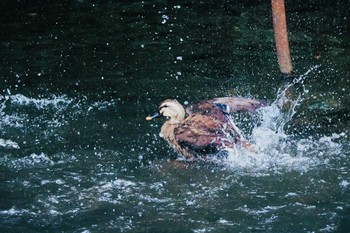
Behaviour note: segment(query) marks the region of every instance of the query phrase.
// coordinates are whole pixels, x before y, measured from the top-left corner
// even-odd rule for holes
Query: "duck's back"
[[[174,129],[174,133],[176,141],[183,147],[196,153],[209,152],[214,152],[219,149],[225,146],[231,146],[234,142],[234,132],[227,123],[227,119],[225,115],[219,107],[210,103],[205,102],[193,106],[192,113],[183,123],[179,125]]]

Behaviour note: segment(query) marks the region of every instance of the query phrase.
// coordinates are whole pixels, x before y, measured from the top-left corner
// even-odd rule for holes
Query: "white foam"
[[[343,188],[345,188],[349,186],[350,182],[346,180],[342,180],[340,183],[340,186]]]
[[[15,149],[20,149],[19,145],[15,142],[14,142],[11,140],[5,140],[0,138],[0,147],[10,148]]]
[[[19,128],[23,127],[23,122],[25,119],[24,117],[18,116],[17,114],[9,115],[2,114],[2,116],[0,111],[0,127],[7,126],[17,128]]]
[[[7,165],[10,167],[15,168],[19,168],[37,166],[51,166],[55,164],[55,162],[50,159],[46,154],[42,153],[38,154],[33,153],[29,156],[23,157],[24,158],[14,159],[13,157],[9,156],[5,156],[1,159],[4,161],[7,161]]]
[[[221,218],[217,221],[219,224],[231,226],[235,225],[235,223],[231,221],[226,220],[226,219]]]
[[[21,94],[14,94],[16,95],[11,95],[6,98],[13,103],[24,106],[33,105],[38,109],[42,109],[48,107],[48,106],[52,106],[58,109],[64,108],[72,102],[72,100],[63,95],[64,96],[56,96],[54,95],[48,98],[33,98],[25,96]]]
[[[53,165],[54,163],[48,156],[43,153],[38,154],[32,153],[30,156],[30,160],[32,164],[48,164]]]
[[[239,208],[235,210],[239,210],[242,211],[251,215],[258,215],[265,214],[270,212],[274,212],[280,209],[287,207],[286,205],[276,206],[267,206],[261,209],[254,209],[248,208],[245,204],[243,207],[239,207]]]
[[[163,198],[153,197],[149,195],[144,194],[140,194],[139,198],[144,201],[151,203],[169,203],[173,200],[169,198]]]
[[[18,215],[16,216],[29,215],[27,214],[31,215],[35,215],[35,213],[31,211],[24,209],[17,209],[14,207],[10,208],[12,209],[6,210],[2,210],[0,211],[0,215],[7,215],[11,216]]]

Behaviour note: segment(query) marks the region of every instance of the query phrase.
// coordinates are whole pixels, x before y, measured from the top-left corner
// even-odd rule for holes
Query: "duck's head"
[[[151,120],[158,117],[163,116],[167,118],[170,123],[179,123],[179,122],[184,120],[185,118],[185,110],[181,104],[176,100],[171,100],[169,99],[162,102],[159,107],[159,111],[154,114],[150,116],[146,117],[146,120]]]

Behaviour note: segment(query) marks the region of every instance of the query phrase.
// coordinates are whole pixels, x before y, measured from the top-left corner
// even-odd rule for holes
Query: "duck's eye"
[[[159,111],[160,110],[163,108],[167,108],[169,106],[165,105],[163,105],[159,107]]]

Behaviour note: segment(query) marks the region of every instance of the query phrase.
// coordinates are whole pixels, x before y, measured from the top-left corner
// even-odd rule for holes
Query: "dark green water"
[[[302,83],[289,88],[285,107],[281,109],[279,103],[286,96],[277,94],[283,82],[279,71],[274,47],[270,1],[145,1],[5,1],[0,2],[0,60],[0,232],[289,232],[349,232],[350,226],[350,108],[349,104],[350,96],[350,1],[287,1],[287,14],[291,50],[296,77],[302,77]],[[177,98],[182,104],[218,96],[242,96],[268,100],[270,104],[252,116],[240,115],[234,117],[246,136],[258,146],[259,152],[256,156],[243,151],[232,152],[226,160],[214,163],[177,166],[174,162],[177,156],[158,135],[162,121],[146,122],[145,117],[157,109],[159,102],[167,98]]]

